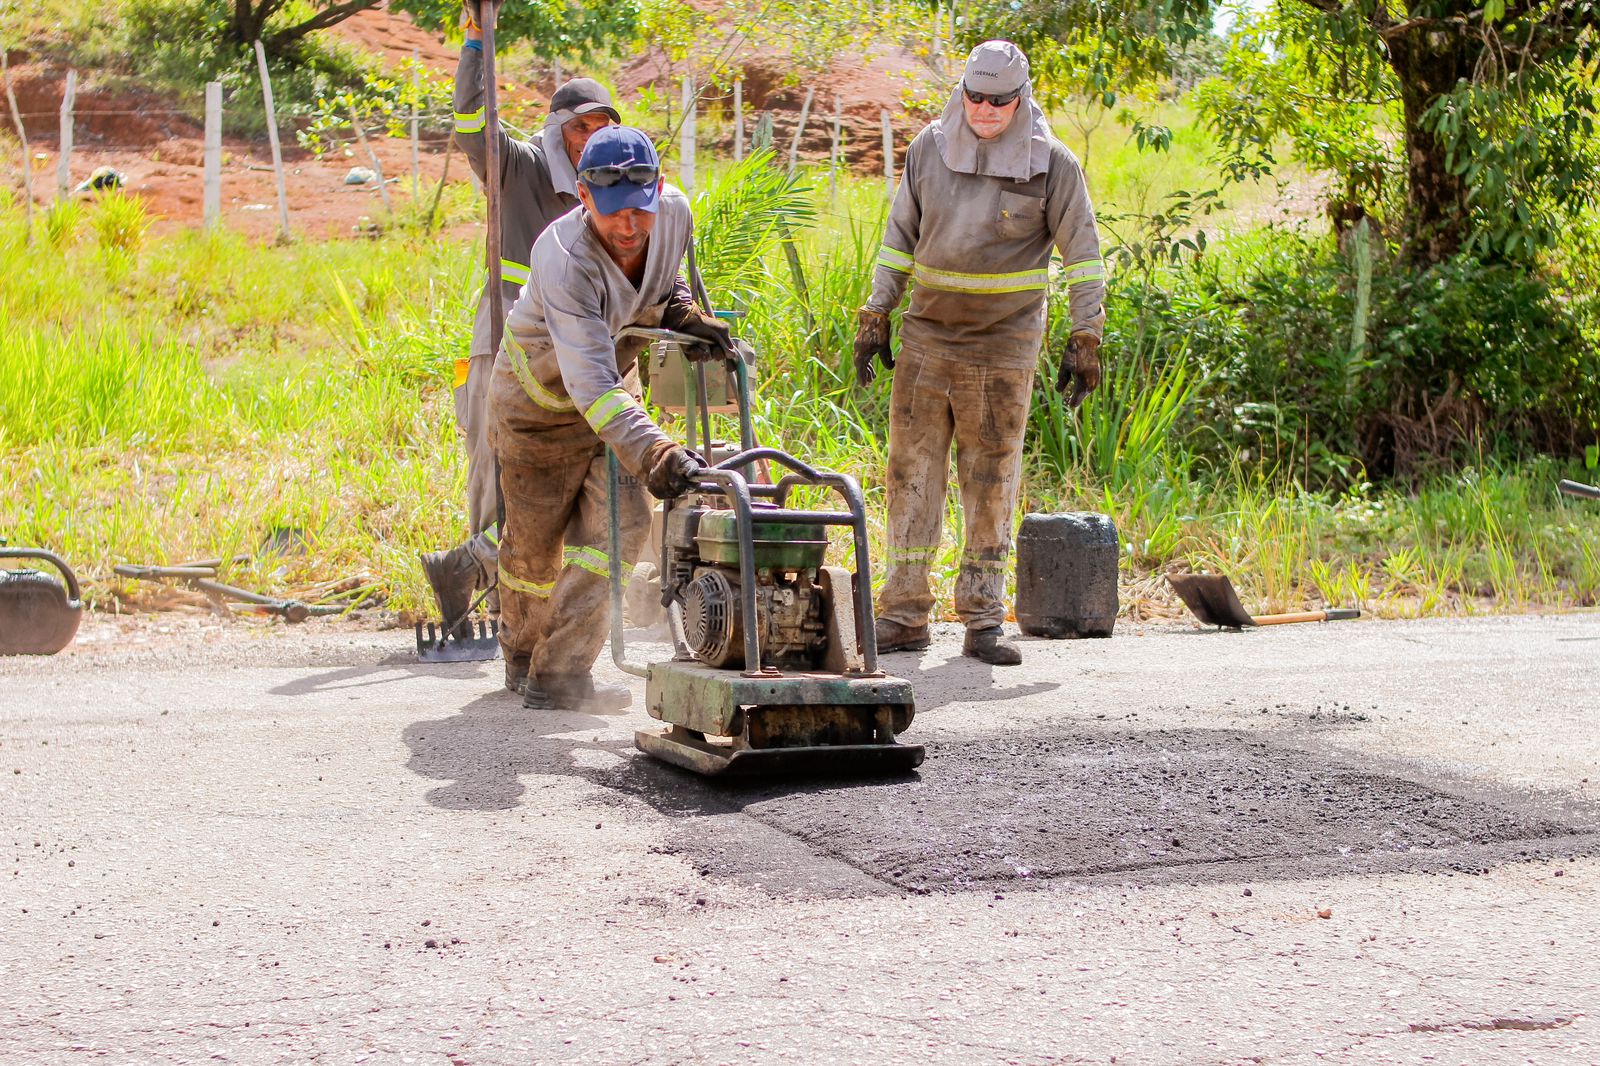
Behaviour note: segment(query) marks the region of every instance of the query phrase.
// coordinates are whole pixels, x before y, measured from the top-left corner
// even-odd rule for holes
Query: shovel
[[[216,581],[218,560],[205,560],[200,562],[173,567],[138,564],[116,564],[113,569],[117,575],[137,580],[151,581],[169,579],[180,580],[205,592],[214,599],[228,599],[242,602],[283,618],[289,623],[300,623],[313,616],[328,616],[341,614],[349,609],[345,606],[310,604],[291,599],[277,599]],[[246,560],[247,556],[236,556],[234,562]]]
[[[1230,580],[1225,575],[1167,574],[1167,580],[1194,615],[1203,623],[1236,630],[1256,626],[1344,620],[1359,618],[1361,613],[1358,609],[1336,609],[1257,616],[1253,617],[1244,609]]]

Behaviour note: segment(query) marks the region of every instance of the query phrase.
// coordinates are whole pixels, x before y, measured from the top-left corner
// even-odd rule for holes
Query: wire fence
[[[341,128],[325,108],[319,116],[280,116],[270,108],[270,78],[263,69],[259,100],[245,87],[224,94],[215,84],[200,107],[164,106],[148,107],[76,106],[71,74],[62,109],[15,111],[15,101],[0,93],[0,130],[22,143],[21,167],[39,178],[54,146],[57,199],[76,194],[89,168],[74,164],[74,153],[154,156],[166,152],[168,165],[195,166],[192,155],[174,157],[168,146],[174,141],[202,140],[207,222],[219,222],[223,151],[233,158],[228,171],[274,171],[280,191],[281,236],[287,240],[294,207],[284,190],[286,169],[276,145],[272,145],[273,166],[241,161],[267,155],[268,147],[236,136],[223,140],[223,115],[248,115],[257,126],[263,118],[279,136],[325,160],[332,153],[361,167],[371,161],[372,143],[385,144],[392,155],[397,140],[408,147],[413,158],[409,170],[385,175],[385,185],[414,183],[420,196],[425,182],[436,198],[448,178],[455,110],[440,105],[358,117],[367,127],[365,140],[347,120]],[[736,107],[731,127],[705,146],[732,147],[731,160],[737,160],[763,138],[792,171],[800,164],[802,143],[816,145],[819,131],[830,146],[825,180],[833,187],[838,173],[850,170],[837,99],[789,116],[762,108],[748,124],[743,107]],[[696,123],[679,119],[679,174],[668,173],[691,193],[695,187]],[[134,119],[157,123],[181,123],[186,129],[160,128],[161,138],[119,139],[105,125]],[[446,172],[437,179],[422,177],[422,159],[444,153]],[[24,189],[32,188],[32,200],[49,199],[48,183],[28,182],[24,173]],[[858,217],[823,206],[816,211],[822,217],[857,223]],[[375,181],[337,186],[339,192],[380,191]],[[884,111],[884,143],[892,169],[893,134]],[[502,120],[502,127],[513,137],[527,139],[530,133]],[[475,180],[464,167],[456,180]],[[893,190],[893,169],[886,176],[886,189]],[[685,99],[698,100],[686,84]],[[392,137],[396,125],[404,132]]]

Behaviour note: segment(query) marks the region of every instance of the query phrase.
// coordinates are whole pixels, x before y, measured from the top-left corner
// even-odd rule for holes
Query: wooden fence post
[[[696,148],[696,96],[692,74],[682,78],[682,95],[681,99],[682,115],[680,130],[679,183],[684,193],[693,195],[695,184]]]
[[[412,98],[410,120],[410,154],[411,176],[411,194],[413,202],[418,198],[420,186],[419,104],[420,93],[419,54],[418,49],[412,49]]]
[[[73,115],[77,82],[77,71],[69,70],[67,74],[63,98],[60,111],[60,148],[57,171],[58,199],[65,199],[70,193],[72,187],[70,177],[70,161],[73,148]]]
[[[205,88],[205,122],[203,155],[204,169],[204,183],[203,212],[204,224],[209,227],[220,223],[221,211],[221,172],[223,95],[221,82],[208,82]]]
[[[788,171],[792,175],[797,169],[799,148],[814,97],[814,87],[808,87],[790,149]]]
[[[842,137],[842,98],[836,94],[831,138],[829,172],[830,197],[835,196],[837,189],[837,173],[841,157]]]
[[[285,177],[271,84],[262,43],[258,39],[254,44],[260,78],[280,214],[279,242],[286,243],[290,240],[290,228]]]
[[[350,110],[350,119],[359,144],[369,157],[378,185],[383,206],[386,212],[392,213],[392,207],[381,162],[366,137],[363,126],[353,105]]]
[[[24,193],[26,204],[26,228],[25,243],[31,245],[33,237],[34,207],[32,180],[32,160],[24,122],[11,83],[5,45],[0,44],[0,78],[3,82],[7,100],[20,145]]]
[[[894,152],[894,136],[892,123],[889,111],[885,108],[881,113],[884,165],[884,173],[888,198],[892,201],[895,189]]]
[[[733,88],[734,134],[733,159],[736,164],[742,161],[744,154],[744,140],[745,132],[744,125],[742,91],[742,80],[735,82]]]

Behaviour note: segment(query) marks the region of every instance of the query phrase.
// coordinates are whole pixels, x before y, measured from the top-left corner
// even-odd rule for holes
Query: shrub
[[[1269,228],[1231,240],[1225,248],[1143,284],[1136,276],[1117,279],[1112,295],[1107,357],[1116,360],[1115,332],[1131,315],[1144,335],[1180,335],[1206,381],[1187,427],[1189,446],[1224,463],[1235,457],[1292,474],[1307,485],[1343,487],[1367,475],[1412,478],[1430,468],[1455,465],[1486,452],[1512,459],[1536,450],[1579,451],[1600,424],[1600,319],[1593,299],[1565,291],[1560,280],[1513,265],[1461,256],[1416,273],[1379,241],[1372,242],[1366,300],[1362,300],[1359,244]]]

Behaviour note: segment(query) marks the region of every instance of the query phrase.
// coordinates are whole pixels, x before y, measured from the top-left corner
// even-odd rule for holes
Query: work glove
[[[863,307],[858,313],[858,328],[854,346],[854,363],[858,386],[865,387],[872,383],[876,375],[876,369],[873,364],[875,356],[887,370],[893,370],[895,363],[890,346],[891,328],[888,314]]]
[[[666,329],[703,339],[704,344],[684,345],[683,353],[690,361],[729,360],[736,358],[730,328],[726,323],[702,311],[694,302],[687,287],[680,283],[675,289],[663,312],[661,326]]]
[[[1099,352],[1100,338],[1088,332],[1079,332],[1072,335],[1061,363],[1056,383],[1056,389],[1067,401],[1070,407],[1076,409],[1090,392],[1094,391],[1101,383],[1102,369]]]
[[[684,355],[691,361],[730,360],[737,358],[733,345],[731,330],[727,323],[711,315],[703,313],[691,307],[692,313],[684,321],[672,328],[679,332],[702,339],[705,343],[683,346]]]
[[[700,456],[686,448],[669,441],[662,441],[653,447],[649,456],[645,476],[646,487],[653,496],[663,500],[676,498],[691,490],[695,484],[695,477],[706,465]]]

